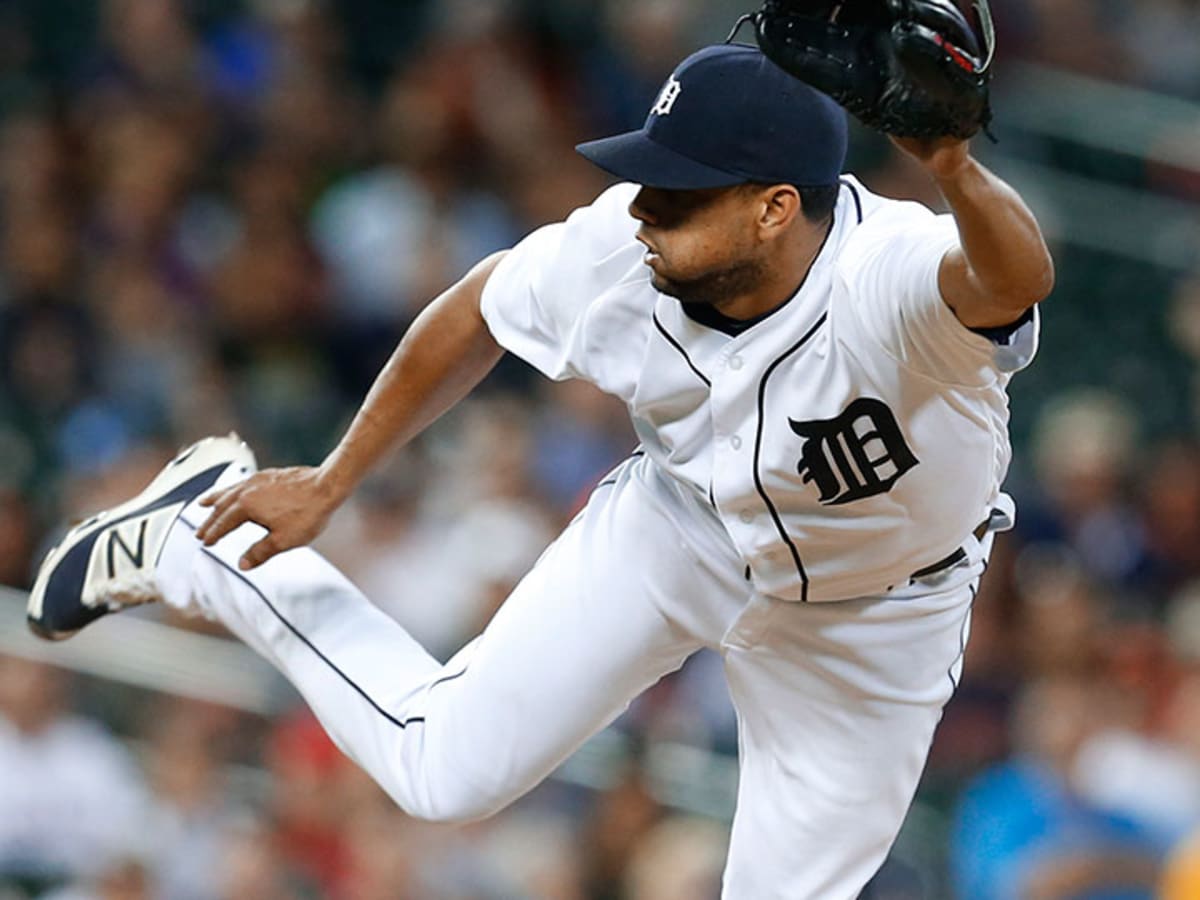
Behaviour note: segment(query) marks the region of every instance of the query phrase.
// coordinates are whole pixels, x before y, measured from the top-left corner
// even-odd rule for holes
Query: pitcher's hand
[[[210,546],[245,522],[254,522],[267,530],[267,534],[248,549],[239,562],[239,569],[250,570],[277,554],[309,543],[322,531],[340,500],[323,480],[321,470],[314,467],[293,467],[278,469],[266,469],[235,485],[210,493],[199,502],[213,511],[195,534],[206,546]]]
[[[970,142],[951,137],[945,137],[932,139],[916,138],[903,138],[892,136],[891,141],[904,152],[913,158],[935,179],[950,178],[962,171],[971,160]]]

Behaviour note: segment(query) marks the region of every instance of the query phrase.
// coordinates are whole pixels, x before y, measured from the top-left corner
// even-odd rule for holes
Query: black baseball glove
[[[765,55],[789,73],[832,97],[868,126],[896,137],[936,138],[946,136],[965,139],[986,128],[991,118],[988,91],[995,38],[988,0],[971,0],[974,12],[965,14],[953,0],[767,0],[752,17],[758,43]]]

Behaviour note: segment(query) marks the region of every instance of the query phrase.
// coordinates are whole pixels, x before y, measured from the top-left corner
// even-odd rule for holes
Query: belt
[[[957,564],[966,558],[967,553],[961,546],[946,557],[928,566],[918,570],[910,576],[910,580],[917,580],[940,572]],[[991,515],[974,529],[973,534],[980,541],[987,534],[991,520]]]

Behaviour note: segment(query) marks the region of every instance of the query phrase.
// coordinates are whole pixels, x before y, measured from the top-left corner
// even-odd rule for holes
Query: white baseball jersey
[[[972,533],[997,505],[1012,515],[998,488],[1008,462],[1005,383],[1035,352],[1036,318],[1000,346],[963,328],[938,296],[936,268],[955,238],[953,223],[916,205],[876,198],[847,178],[831,232],[805,283],[787,304],[734,336],[697,323],[680,303],[653,290],[627,206],[637,188],[619,185],[566,221],[534,232],[503,260],[484,288],[483,312],[497,340],[553,378],[582,377],[626,400],[646,450],[617,467],[516,588],[481,635],[443,666],[314,551],[300,547],[245,573],[236,562],[264,530],[247,523],[209,549],[193,536],[208,510],[192,502],[173,525],[156,569],[156,582],[169,605],[214,616],[277,666],[301,691],[335,740],[411,814],[443,822],[487,816],[533,787],[646,688],[703,647],[719,653],[738,718],[740,777],[722,893],[724,900],[852,900],[883,862],[913,797],[942,708],[958,683],[974,597],[993,539]],[[961,559],[911,579],[959,547]],[[245,477],[231,466],[217,486]]]
[[[621,183],[560,223],[541,228],[515,247],[489,278],[483,296],[483,314],[497,342],[552,378],[581,377],[625,401],[646,452],[667,473],[708,499],[739,551],[757,588],[765,594],[793,601],[831,601],[884,594],[950,554],[997,508],[1000,528],[1011,515],[1011,502],[999,492],[1010,458],[1006,388],[1011,373],[1028,364],[1037,349],[1037,315],[1001,345],[964,327],[939,295],[937,272],[943,256],[958,240],[953,217],[872,194],[852,177],[845,177],[831,231],[802,287],[786,304],[741,333],[733,336],[694,321],[680,301],[655,291],[628,207],[639,188]]]

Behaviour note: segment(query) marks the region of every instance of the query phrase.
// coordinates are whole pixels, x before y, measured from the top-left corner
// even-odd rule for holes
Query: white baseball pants
[[[808,605],[779,602],[756,593],[721,525],[702,500],[669,480],[645,457],[628,460],[595,491],[587,507],[552,544],[481,635],[443,667],[325,560],[309,549],[292,550],[245,574],[236,569],[237,559],[263,530],[245,525],[209,550],[192,536],[207,511],[193,504],[173,527],[158,569],[167,603],[213,615],[280,669],[300,690],[334,740],[410,814],[435,821],[466,820],[491,815],[536,785],[643,691],[703,646],[721,653],[740,725],[740,784],[723,891],[726,900],[852,900],[882,863],[911,802],[941,710],[954,689],[985,548],[973,543],[966,563],[888,598]]]

